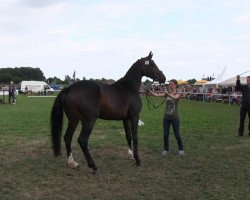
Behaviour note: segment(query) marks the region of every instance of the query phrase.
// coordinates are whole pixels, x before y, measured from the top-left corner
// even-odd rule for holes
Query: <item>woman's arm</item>
[[[165,97],[165,93],[156,93],[150,90],[148,90],[149,92],[152,96],[161,97]]]
[[[180,95],[179,94],[175,94],[173,95],[167,92],[166,91],[166,96],[167,96],[172,99],[176,100],[180,99]]]

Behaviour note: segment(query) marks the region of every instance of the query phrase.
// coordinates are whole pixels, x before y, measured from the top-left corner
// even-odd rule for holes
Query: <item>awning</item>
[[[177,81],[178,85],[182,85],[189,84],[187,81],[183,80],[179,80]]]

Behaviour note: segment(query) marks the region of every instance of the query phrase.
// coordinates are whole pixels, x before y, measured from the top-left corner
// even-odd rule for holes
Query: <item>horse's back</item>
[[[101,96],[100,90],[100,86],[96,83],[92,81],[86,81],[88,80],[84,81],[80,81],[75,83],[68,88],[67,88],[65,101],[66,105],[66,110],[70,113],[76,116],[78,117],[76,118],[82,117],[87,118],[91,115],[95,117],[99,116],[98,115],[98,106],[100,99],[100,94]]]
[[[100,96],[100,88],[99,84],[96,83],[92,81],[88,81],[87,80],[83,81],[80,81],[75,83],[69,87],[69,93],[71,94],[71,98],[75,99],[76,98],[81,98],[76,100],[78,101],[84,98],[85,102],[87,102],[98,103]]]

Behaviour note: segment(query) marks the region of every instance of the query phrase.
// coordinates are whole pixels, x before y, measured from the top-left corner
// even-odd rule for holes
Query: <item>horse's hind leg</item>
[[[96,120],[97,119],[93,119],[91,120],[86,120],[82,121],[82,129],[80,135],[78,139],[78,141],[85,156],[86,160],[88,164],[88,167],[92,169],[95,173],[97,170],[97,168],[92,158],[88,149],[88,143],[89,137],[92,131],[94,124]]]
[[[78,164],[78,163],[75,162],[73,158],[71,147],[72,138],[75,130],[79,122],[79,120],[71,120],[68,122],[68,126],[64,136],[64,138],[67,154],[68,162],[68,166],[72,168],[77,168]]]
[[[132,139],[131,126],[130,122],[127,118],[126,120],[123,120],[123,124],[126,136],[126,139],[129,147],[128,152],[128,153],[130,157],[130,159],[134,159],[132,150],[130,149],[132,149],[131,146]]]

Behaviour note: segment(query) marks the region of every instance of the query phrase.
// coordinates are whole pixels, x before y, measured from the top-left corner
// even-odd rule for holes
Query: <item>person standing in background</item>
[[[15,87],[12,81],[11,80],[9,87],[9,104],[13,103],[12,104],[14,105],[16,103],[15,94]],[[11,101],[12,98],[12,102]]]
[[[239,74],[236,78],[237,78],[236,83],[236,89],[241,91],[242,95],[242,103],[240,111],[240,124],[239,129],[238,136],[242,137],[244,132],[244,125],[247,112],[248,114],[249,121],[248,126],[248,134],[250,139],[250,76],[247,76],[247,84],[241,84],[240,78]]]

